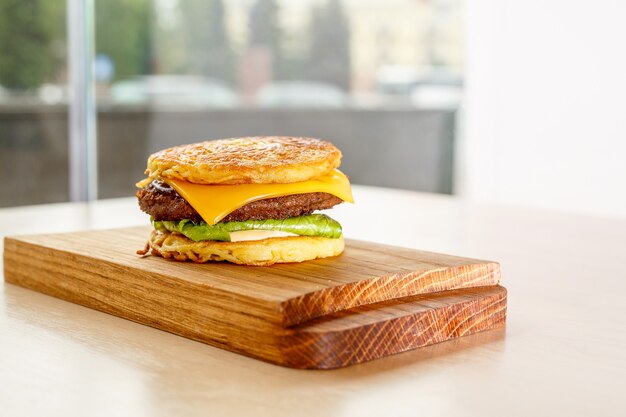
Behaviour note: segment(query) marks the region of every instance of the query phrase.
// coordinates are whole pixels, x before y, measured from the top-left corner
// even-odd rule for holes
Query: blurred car
[[[377,76],[377,89],[383,96],[400,98],[404,98],[409,105],[424,109],[453,110],[459,107],[461,101],[463,84],[460,75],[451,68],[437,66],[421,67],[399,66],[389,66],[379,69]]]
[[[463,90],[460,86],[435,84],[421,84],[412,89],[410,96],[413,106],[423,109],[440,110],[457,110],[461,103]]]
[[[191,76],[165,75],[145,76],[134,79],[115,82],[110,88],[109,95],[112,104],[149,104],[161,106],[182,107],[186,106],[199,107],[232,108],[239,106],[240,102],[238,95],[223,81],[214,79]]]
[[[63,85],[53,84],[47,83],[40,86],[37,90],[37,96],[42,103],[49,104],[59,104],[68,102],[68,91],[67,86]]]
[[[376,74],[376,86],[379,93],[387,95],[409,95],[412,89],[423,76],[424,70],[409,66],[394,65],[380,67]]]
[[[337,108],[346,107],[348,100],[348,96],[343,90],[331,84],[319,82],[299,81],[281,81],[267,84],[258,91],[256,98],[256,102],[259,107],[321,108]]]

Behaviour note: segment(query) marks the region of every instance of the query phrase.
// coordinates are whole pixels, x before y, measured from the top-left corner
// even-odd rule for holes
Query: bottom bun
[[[278,263],[291,263],[340,255],[344,249],[344,241],[343,236],[335,239],[320,237],[301,236],[270,238],[261,240],[233,242],[207,241],[196,242],[178,233],[163,231],[153,230],[149,242],[152,254],[181,261],[190,261],[201,263],[212,261],[227,261],[243,265],[266,266]]]

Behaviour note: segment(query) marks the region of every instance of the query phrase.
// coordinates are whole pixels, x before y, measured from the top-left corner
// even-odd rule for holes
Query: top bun
[[[317,139],[297,137],[247,137],[239,138],[215,140],[173,147],[152,154],[149,158],[146,174],[151,178],[176,179],[198,184],[294,183],[316,178],[327,174],[340,165],[342,153],[330,143]]]

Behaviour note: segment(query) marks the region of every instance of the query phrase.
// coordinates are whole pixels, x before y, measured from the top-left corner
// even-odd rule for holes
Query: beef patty
[[[342,202],[338,197],[327,193],[315,193],[297,194],[255,201],[243,206],[227,215],[222,221],[235,221],[277,219],[307,215],[316,210],[328,209]],[[161,221],[173,221],[187,219],[197,222],[203,221],[201,217],[194,208],[171,187],[162,181],[156,180],[136,193],[141,210],[151,215],[154,220]]]

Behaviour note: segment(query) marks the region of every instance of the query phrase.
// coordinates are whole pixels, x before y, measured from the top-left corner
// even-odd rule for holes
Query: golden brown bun
[[[153,230],[149,242],[152,254],[181,261],[190,261],[201,263],[212,261],[227,261],[242,265],[267,266],[277,263],[285,263],[300,262],[320,258],[336,256],[342,253],[344,248],[344,241],[343,236],[335,239],[320,237],[299,236],[267,239],[253,241],[235,242],[202,241],[195,242],[178,233]]]
[[[245,138],[223,139],[178,146],[160,151],[151,155],[148,160],[148,166],[145,173],[151,178],[177,179],[199,184],[236,184],[259,183],[292,183],[312,179],[329,173],[340,165],[342,153],[330,143],[316,139],[296,137],[249,137]]]

